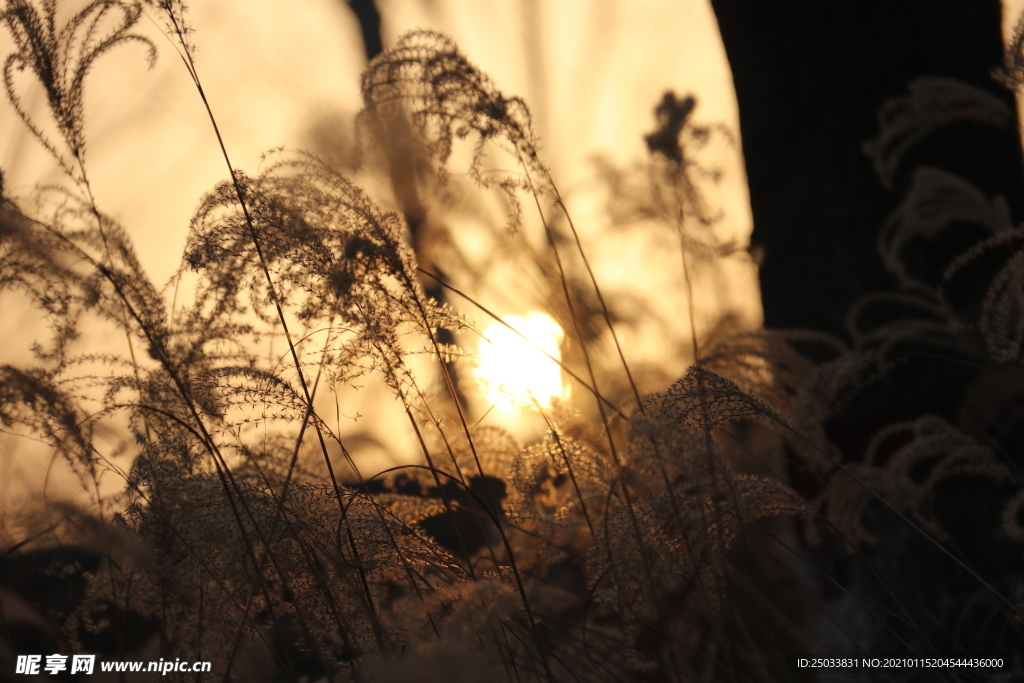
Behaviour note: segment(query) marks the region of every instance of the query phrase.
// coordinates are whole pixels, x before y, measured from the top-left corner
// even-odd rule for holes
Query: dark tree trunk
[[[900,199],[907,180],[905,172],[891,192],[884,190],[861,145],[878,133],[878,110],[886,99],[905,93],[912,78],[941,76],[955,78],[994,93],[1015,110],[1012,94],[994,81],[990,73],[1002,63],[1001,12],[999,0],[900,0],[896,3],[855,0],[712,0],[734,77],[754,222],[753,244],[764,249],[761,279],[766,325],[771,328],[813,328],[841,334],[847,307],[862,295],[891,286],[875,248],[878,229]],[[926,162],[958,172],[990,194],[1006,196],[1016,218],[1024,208],[1024,174],[1017,128],[995,131],[980,125],[963,126],[928,149]]]
[[[735,82],[754,223],[752,244],[764,253],[760,276],[766,327],[778,329],[815,329],[846,337],[844,321],[851,305],[869,293],[895,289],[898,283],[885,269],[876,246],[881,226],[905,196],[914,171],[926,165],[945,169],[977,185],[987,196],[1005,198],[1015,219],[1024,215],[1024,166],[1013,95],[992,77],[1002,62],[1001,10],[999,0],[903,0],[887,3],[858,0],[712,0]],[[907,94],[911,81],[924,77],[952,78],[984,90],[1004,102],[1011,113],[1009,124],[1001,128],[977,122],[962,122],[944,126],[912,148],[886,190],[863,146],[879,133],[879,109],[890,98]],[[952,419],[968,386],[978,375],[959,366],[914,358],[862,397],[828,425],[835,442],[849,456],[858,457],[877,428],[929,412]],[[922,254],[927,266],[940,273],[953,251],[966,246],[937,240]],[[967,291],[983,291],[983,282],[965,285]],[[992,272],[977,274],[979,280],[991,279]]]
[[[348,0],[349,7],[359,24],[364,44],[364,52],[368,62],[383,51],[383,46],[380,28],[381,22],[379,11],[374,0]]]

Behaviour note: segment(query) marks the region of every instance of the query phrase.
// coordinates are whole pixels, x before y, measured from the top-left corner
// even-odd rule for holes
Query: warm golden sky
[[[549,164],[568,189],[588,170],[587,159],[599,149],[623,161],[642,156],[642,134],[652,129],[652,108],[666,88],[700,96],[699,118],[735,126],[736,114],[729,73],[710,8],[705,0],[519,0],[385,0],[381,3],[387,43],[413,28],[433,27],[446,33],[508,93],[522,94],[533,108]],[[342,0],[304,0],[300,3],[260,2],[252,0],[198,0],[191,3],[199,54],[199,69],[236,166],[254,171],[262,151],[279,145],[300,146],[311,118],[358,110],[358,80],[364,57],[357,27]],[[204,115],[171,44],[159,39],[160,59],[154,70],[146,70],[141,47],[121,46],[98,62],[87,95],[87,133],[91,143],[90,165],[100,206],[120,219],[140,238],[139,251],[161,281],[171,271],[165,257],[179,249],[192,211],[201,193],[226,175]],[[0,111],[0,166],[6,170],[10,192],[27,195],[37,182],[60,180],[5,106]],[[738,166],[729,162],[731,192],[727,193],[730,219],[739,226],[749,224]],[[40,105],[43,99],[27,90],[27,103]]]

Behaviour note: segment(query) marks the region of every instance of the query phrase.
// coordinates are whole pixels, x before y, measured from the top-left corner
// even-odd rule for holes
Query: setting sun
[[[503,410],[513,409],[525,404],[549,405],[553,399],[567,396],[567,388],[563,385],[560,367],[556,361],[560,360],[560,344],[564,336],[563,330],[552,318],[542,312],[532,312],[524,316],[508,316],[504,318],[508,326],[496,322],[486,329],[478,347],[478,363],[474,373],[488,402]]]

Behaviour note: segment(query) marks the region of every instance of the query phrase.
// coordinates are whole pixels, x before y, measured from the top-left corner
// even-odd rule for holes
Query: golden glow
[[[563,384],[561,369],[556,360],[560,360],[560,344],[564,336],[563,330],[552,318],[542,312],[532,312],[524,316],[507,316],[503,319],[509,327],[496,322],[486,329],[477,350],[478,362],[474,372],[485,398],[499,410],[514,410],[526,404],[538,404],[542,407],[549,406],[553,399],[567,397],[567,387]]]

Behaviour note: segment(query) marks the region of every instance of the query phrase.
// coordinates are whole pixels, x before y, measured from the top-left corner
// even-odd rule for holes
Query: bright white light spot
[[[497,321],[486,329],[478,347],[478,364],[474,371],[486,400],[500,409],[508,409],[515,405],[539,403],[542,407],[549,406],[553,399],[568,396],[563,384],[560,366],[552,358],[560,361],[560,343],[564,335],[563,330],[552,318],[541,312],[532,312],[524,316],[507,316],[503,318],[506,323],[520,333],[522,337]]]

